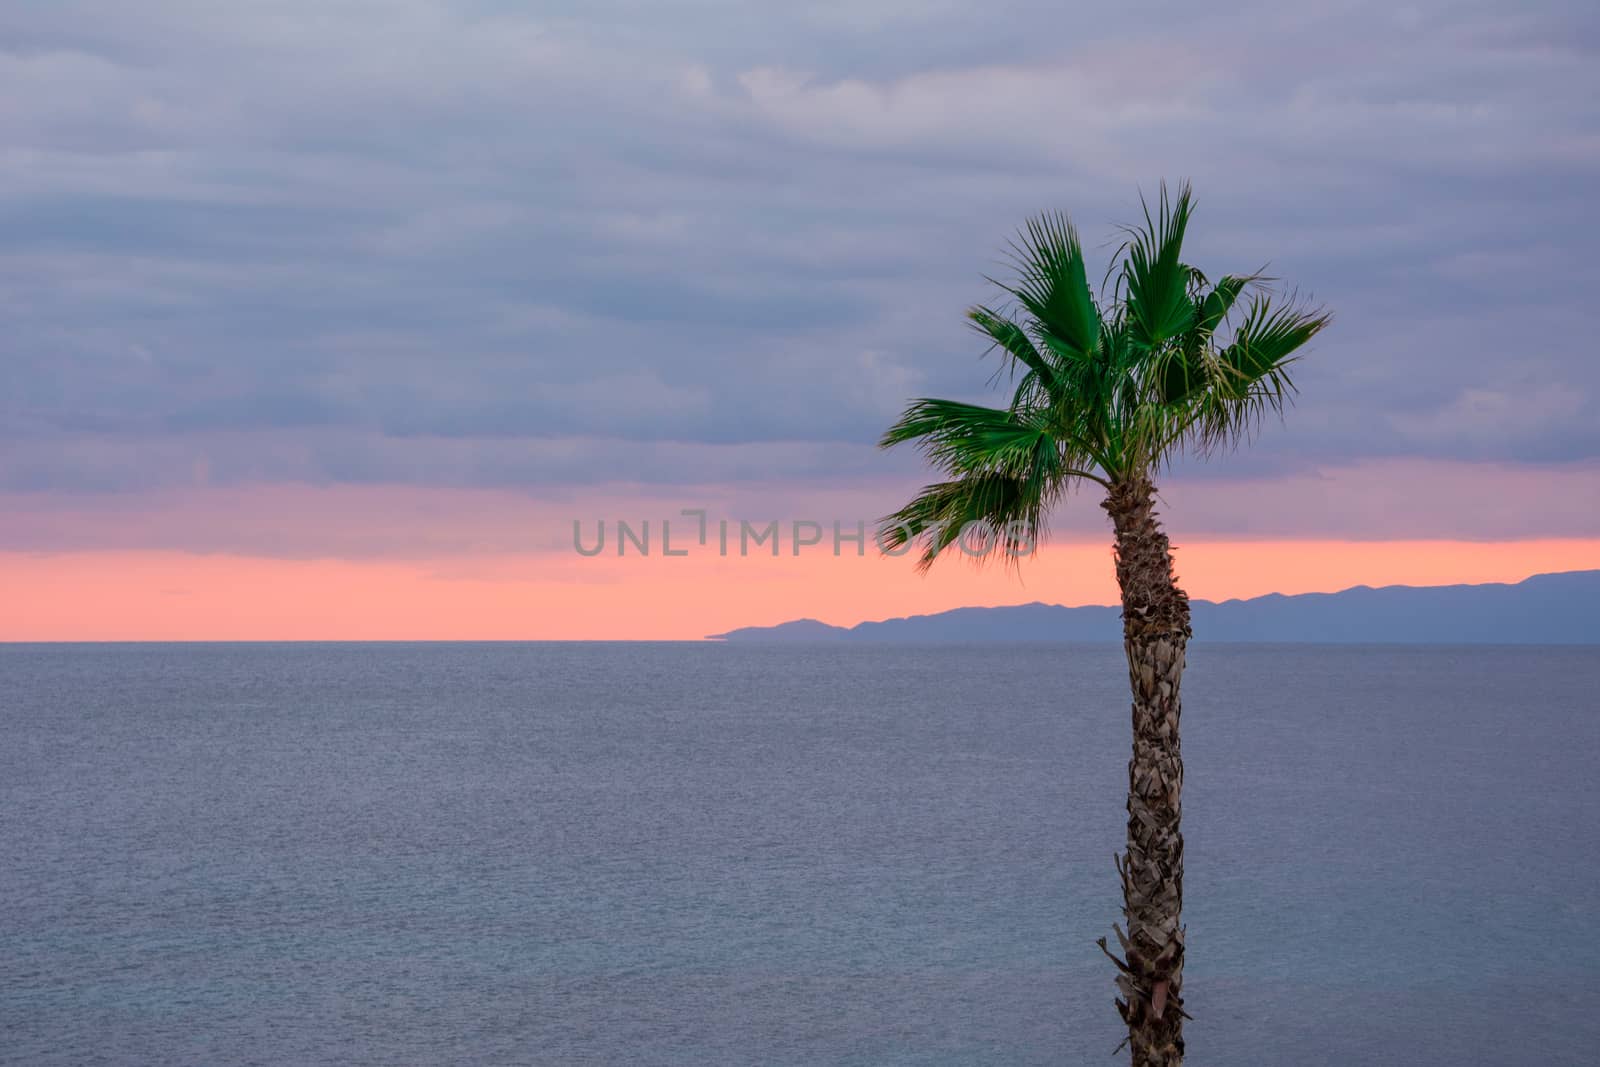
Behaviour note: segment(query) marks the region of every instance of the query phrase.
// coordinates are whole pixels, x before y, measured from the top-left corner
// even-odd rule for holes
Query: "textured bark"
[[[1104,504],[1113,522],[1116,539],[1116,569],[1122,597],[1125,647],[1132,691],[1133,746],[1129,767],[1127,848],[1117,862],[1123,885],[1126,931],[1114,927],[1123,953],[1121,960],[1107,951],[1119,968],[1117,1005],[1127,1026],[1133,1067],[1175,1067],[1182,1063],[1184,929],[1181,924],[1183,851],[1180,823],[1183,770],[1179,734],[1181,677],[1190,630],[1188,596],[1175,584],[1169,543],[1156,520],[1153,484],[1139,478],[1113,486]]]

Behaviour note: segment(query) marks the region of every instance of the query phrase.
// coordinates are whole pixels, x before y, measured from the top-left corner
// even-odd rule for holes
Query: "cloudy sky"
[[[872,519],[920,482],[916,457],[878,454],[870,445],[910,395],[982,396],[990,369],[961,319],[1016,224],[1039,209],[1067,209],[1098,251],[1161,179],[1192,179],[1199,201],[1189,258],[1212,272],[1266,267],[1337,314],[1301,367],[1298,406],[1246,453],[1173,471],[1164,492],[1185,579],[1213,598],[1387,580],[1481,580],[1600,564],[1600,258],[1600,15],[1586,3],[1185,6],[865,0],[847,2],[310,0],[266,2],[14,0],[0,8],[0,312],[0,636],[680,636],[814,612],[840,622],[976,601],[1106,600],[1103,517],[1091,500],[1057,517],[1058,555],[1036,561],[1028,585],[962,570],[917,580],[901,562],[585,561],[570,550],[572,520],[656,519],[693,506],[740,518]]]

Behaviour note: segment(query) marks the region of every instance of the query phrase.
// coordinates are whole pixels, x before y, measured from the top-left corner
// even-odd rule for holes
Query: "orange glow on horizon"
[[[954,558],[925,577],[915,574],[909,560],[815,554],[801,557],[581,558],[574,554],[455,556],[434,559],[308,560],[168,552],[0,553],[0,641],[191,640],[691,640],[738,627],[809,617],[840,625],[960,607],[1043,601],[1073,605],[1115,602],[1109,546],[1073,543],[1047,547],[1017,575],[993,567],[982,571]],[[1536,573],[1600,567],[1600,540],[1570,539],[1496,542],[1422,541],[1203,541],[1177,546],[1179,578],[1193,597],[1213,600],[1391,584],[1423,585],[1515,581]]]

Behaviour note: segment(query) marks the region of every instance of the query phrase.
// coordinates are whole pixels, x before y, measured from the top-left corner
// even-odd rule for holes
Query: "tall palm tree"
[[[1170,198],[1164,184],[1155,211],[1145,202],[1143,226],[1127,227],[1097,297],[1088,284],[1084,253],[1073,225],[1057,213],[1028,222],[1011,246],[1015,278],[999,286],[1005,303],[971,308],[968,319],[1002,355],[1014,384],[1009,405],[999,409],[940,399],[914,400],[879,443],[885,448],[913,441],[948,479],[928,486],[881,524],[879,542],[894,550],[921,540],[924,570],[951,544],[1016,563],[1040,540],[1052,507],[1087,482],[1099,487],[1112,526],[1132,701],[1133,746],[1128,772],[1126,853],[1118,859],[1127,931],[1115,925],[1122,958],[1099,943],[1117,966],[1118,1003],[1135,1067],[1170,1067],[1182,1062],[1184,929],[1182,922],[1180,683],[1190,630],[1188,597],[1176,582],[1168,539],[1157,520],[1154,477],[1181,453],[1208,455],[1248,438],[1265,413],[1281,414],[1294,389],[1289,372],[1295,352],[1330,322],[1326,314],[1274,296],[1258,274],[1224,275],[1214,282],[1182,260],[1182,244],[1193,206],[1187,184]],[[962,536],[974,524],[989,533],[976,542]]]

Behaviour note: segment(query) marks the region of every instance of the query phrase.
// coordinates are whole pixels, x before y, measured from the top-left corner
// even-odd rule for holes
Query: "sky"
[[[882,453],[872,443],[912,395],[984,400],[994,366],[963,321],[1020,222],[1043,209],[1069,212],[1098,263],[1159,181],[1192,180],[1198,201],[1187,257],[1212,274],[1265,269],[1336,315],[1299,364],[1297,405],[1237,455],[1180,464],[1162,478],[1162,505],[1186,588],[1209,599],[1376,584],[1515,580],[1542,571],[1600,567],[1600,258],[1600,11],[1585,3],[1184,6],[874,0],[807,3],[280,0],[273,2],[12,0],[0,21],[0,639],[684,638],[809,615],[840,624],[977,603],[1114,601],[1105,515],[1087,495],[1053,516],[1051,544],[1017,574],[943,562],[924,578],[906,560],[821,548],[742,555],[578,555],[572,528],[711,521],[871,523],[927,480],[916,454]]]

